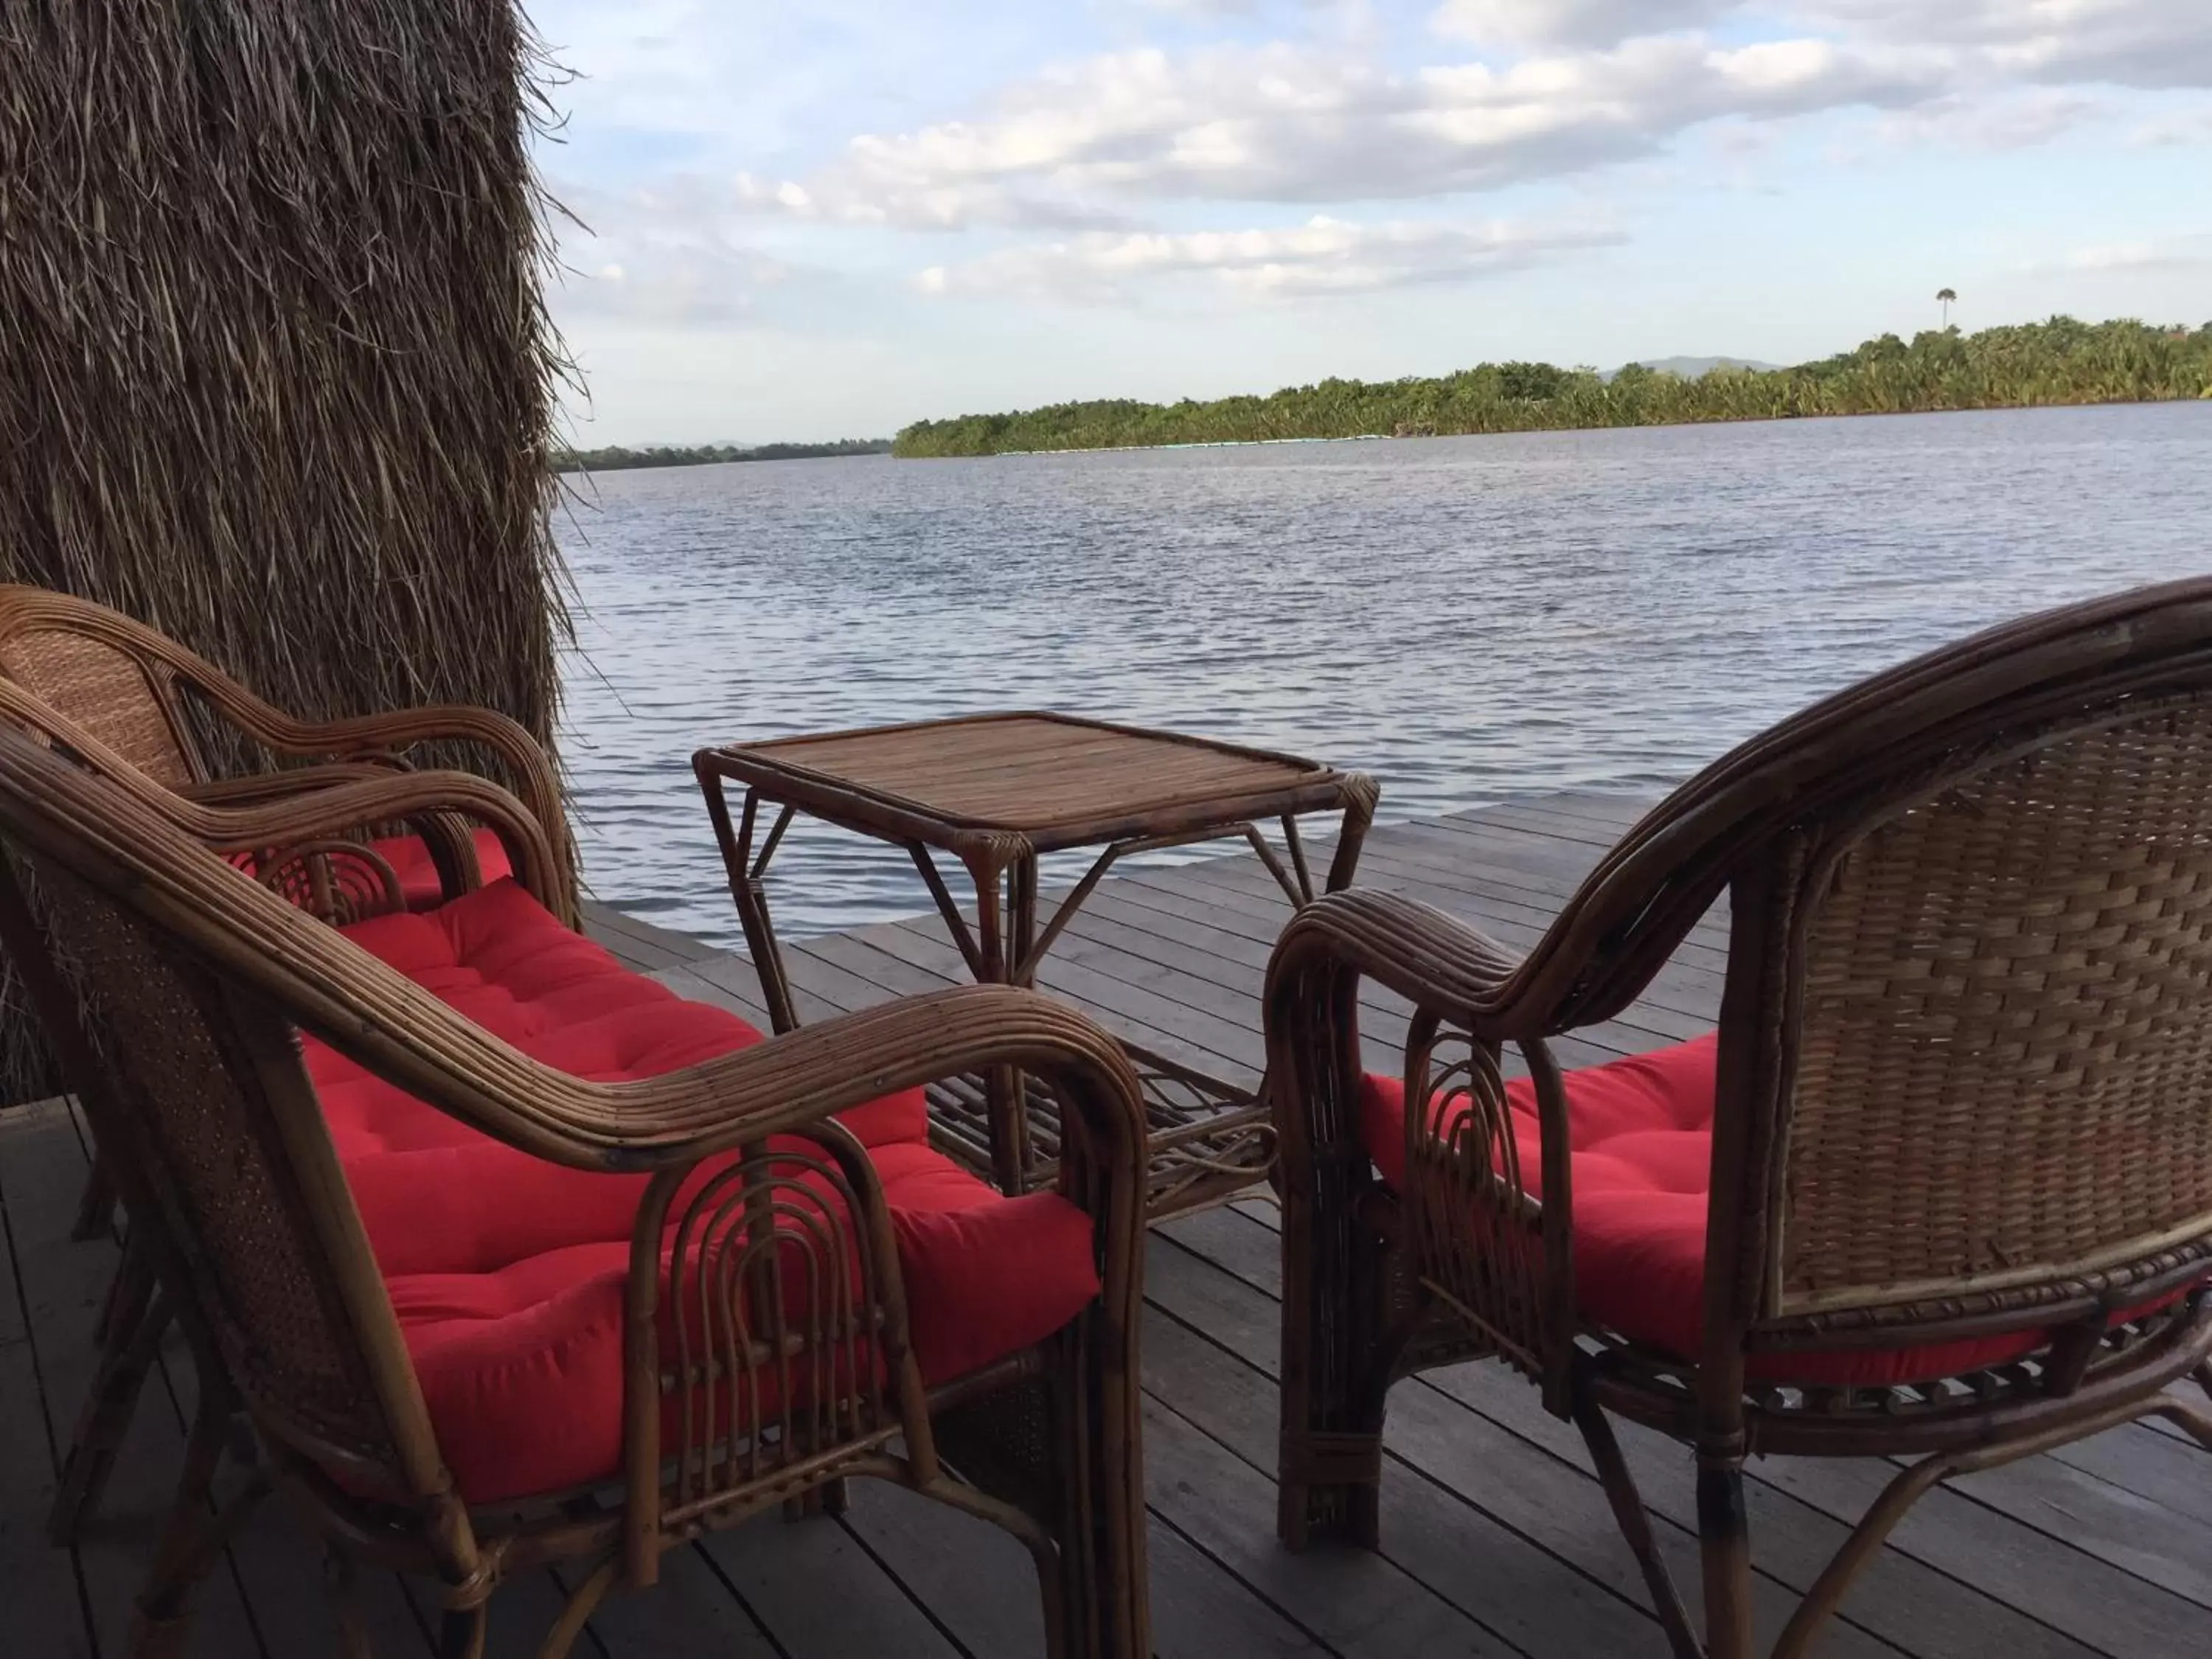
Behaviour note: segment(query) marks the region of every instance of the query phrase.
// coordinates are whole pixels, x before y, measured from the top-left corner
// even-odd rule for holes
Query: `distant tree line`
[[[709,446],[686,447],[658,446],[638,449],[614,447],[582,450],[556,450],[552,462],[556,471],[602,471],[885,453],[894,447],[891,439],[846,440],[821,443],[774,443],[750,447]]]
[[[1909,343],[1889,333],[1837,357],[1770,371],[1721,368],[1692,380],[1632,365],[1608,379],[1589,368],[1568,370],[1541,362],[1486,363],[1448,376],[1373,383],[1335,378],[1273,393],[1164,404],[1110,399],[916,422],[898,433],[893,453],[902,457],[971,456],[1018,452],[1377,435],[1418,436],[1830,416],[2212,398],[2212,323],[2195,330],[2118,320],[2091,325],[2060,315],[2041,324],[1994,328],[1966,336],[1953,327],[1921,332]]]

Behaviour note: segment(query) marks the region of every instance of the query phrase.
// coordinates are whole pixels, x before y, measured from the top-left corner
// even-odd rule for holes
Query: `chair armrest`
[[[570,1152],[590,1152],[611,1169],[643,1170],[686,1164],[806,1125],[899,1090],[1000,1066],[1017,1066],[1051,1084],[1060,1098],[1075,1169],[1126,1179],[1132,1202],[1143,1162],[1146,1131],[1140,1085],[1120,1043],[1085,1016],[1036,992],[1003,986],[962,986],[901,1000],[798,1029],[735,1053],[656,1078],[610,1085],[587,1084],[540,1067],[544,1109],[557,1110]]]
[[[682,1072],[637,1083],[562,1091],[571,1150],[592,1147],[608,1167],[654,1170],[635,1219],[625,1304],[625,1479],[633,1514],[653,1516],[665,1499],[664,1469],[676,1469],[678,1502],[703,1504],[759,1480],[758,1468],[714,1459],[718,1399],[727,1425],[765,1396],[761,1378],[774,1377],[836,1422],[898,1425],[908,1468],[925,1483],[938,1475],[937,1426],[915,1349],[903,1267],[879,1177],[860,1144],[829,1115],[893,1090],[991,1066],[1019,1065],[1052,1085],[1063,1110],[1061,1193],[1089,1213],[1100,1293],[1077,1321],[1085,1349],[1102,1353],[1095,1410],[1134,1435],[1133,1322],[1142,1290],[1144,1122],[1139,1086],[1121,1045],[1082,1015],[1027,989],[990,985],[953,988],[799,1029]],[[657,1543],[649,1527],[626,1534],[625,1550],[634,1571],[649,1573]],[[697,1180],[701,1161],[745,1144],[743,1161]],[[811,1287],[794,1316],[780,1285],[788,1274]],[[615,1115],[614,1133],[581,1122],[590,1101]]]
[[[549,761],[515,723],[486,711],[428,709],[372,720],[397,725],[404,732],[414,714],[434,718],[425,734],[509,730],[532,798],[520,801],[496,785],[471,773],[418,774],[372,744],[349,760],[173,788],[156,784],[122,755],[0,676],[0,717],[64,752],[163,820],[210,843],[237,850],[262,850],[276,842],[417,816],[433,847],[453,838],[438,833],[430,817],[446,805],[480,818],[499,830],[519,879],[569,927],[578,921],[571,848]],[[207,819],[198,814],[280,805],[354,786],[370,788],[400,777],[432,775],[462,781],[448,800],[428,799],[414,809],[346,799],[324,806],[334,816],[306,817],[286,830]],[[170,641],[150,636],[160,654],[249,731],[359,729],[373,721],[337,722],[318,729],[295,722]],[[516,823],[518,807],[533,821],[534,838]],[[464,844],[452,849],[465,867],[471,851]],[[267,720],[250,725],[246,717],[258,712]],[[463,718],[454,725],[442,722],[448,713]]]
[[[1525,959],[1446,913],[1395,895],[1355,888],[1308,904],[1286,928],[1270,962],[1265,1006],[1270,1085],[1282,1167],[1285,1238],[1302,1229],[1319,1240],[1299,1244],[1311,1261],[1299,1277],[1310,1285],[1349,1272],[1357,1249],[1342,1230],[1381,1223],[1363,1208],[1376,1182],[1360,1121],[1361,1055],[1357,1019],[1358,981],[1372,978],[1415,1004],[1404,1055],[1406,1182],[1397,1195],[1400,1238],[1417,1282],[1440,1285],[1544,1382],[1547,1404],[1565,1401],[1574,1349],[1571,1141],[1561,1074],[1546,1047],[1542,1017],[1519,994]],[[1543,1201],[1529,1197],[1498,1060],[1504,1042],[1516,1046],[1530,1068],[1540,1131]],[[1345,1283],[1333,1295],[1372,1296],[1372,1286]],[[1438,1047],[1464,1042],[1465,1057],[1442,1058]]]
[[[1506,1006],[1522,957],[1449,914],[1417,901],[1376,890],[1357,888],[1327,895],[1301,908],[1279,939],[1269,968],[1269,985],[1310,957],[1324,957],[1344,969],[1381,983],[1419,1006],[1471,1029],[1493,1024]]]
[[[222,853],[256,852],[331,838],[382,823],[412,821],[437,836],[436,819],[453,815],[483,823],[500,836],[517,880],[554,915],[574,925],[569,890],[539,819],[505,791],[471,773],[452,771],[396,772],[365,769],[313,769],[323,772],[351,771],[350,780],[239,805],[216,805],[179,796],[148,802],[211,850]]]
[[[325,721],[302,720],[276,708],[212,666],[195,659],[173,664],[222,714],[271,750],[289,757],[344,761],[364,756],[388,756],[423,742],[453,741],[478,744],[498,756],[511,773],[514,793],[538,817],[556,858],[562,885],[573,889],[573,872],[558,777],[546,752],[520,724],[497,711],[463,705],[431,705]],[[562,911],[573,915],[573,891]]]
[[[192,802],[209,806],[249,806],[344,783],[378,780],[407,769],[362,760],[321,763],[179,786],[177,793]]]

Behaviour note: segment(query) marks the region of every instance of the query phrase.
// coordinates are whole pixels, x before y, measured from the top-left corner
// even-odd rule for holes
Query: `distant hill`
[[[1656,372],[1671,374],[1686,380],[1697,379],[1717,368],[1726,368],[1771,373],[1784,366],[1764,362],[1726,356],[1677,356],[1660,359],[1640,360],[1642,367]]]

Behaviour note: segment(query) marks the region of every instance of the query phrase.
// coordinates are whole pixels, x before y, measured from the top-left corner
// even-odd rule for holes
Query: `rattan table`
[[[1295,907],[1316,896],[1297,819],[1314,812],[1340,812],[1342,823],[1325,884],[1332,891],[1350,882],[1378,793],[1372,778],[1293,757],[1058,714],[1016,712],[727,745],[700,750],[693,759],[771,1018],[779,1032],[799,1024],[768,903],[763,878],[797,812],[907,849],[975,979],[1030,986],[1047,953],[1115,861],[1133,853],[1234,837],[1248,841]],[[1146,1202],[1153,1219],[1218,1201],[1267,1178],[1273,1162],[1273,1137],[1261,1095],[1133,1046],[1153,1132]],[[1011,1073],[940,1085],[931,1091],[933,1134],[939,1146],[1013,1192],[1053,1180],[1058,1148],[1058,1111],[1042,1087]],[[1098,857],[1038,928],[1038,858],[1044,854],[1097,848]],[[963,915],[934,858],[940,852],[963,866],[975,890],[974,922]],[[1259,829],[1269,818],[1281,825],[1280,851]],[[744,792],[733,815],[725,785]],[[775,814],[761,835],[763,808]]]

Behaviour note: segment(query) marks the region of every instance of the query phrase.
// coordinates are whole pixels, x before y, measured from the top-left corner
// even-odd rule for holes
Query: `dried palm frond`
[[[547,464],[556,391],[568,367],[541,301],[546,207],[531,167],[531,137],[544,118],[543,59],[511,0],[0,0],[0,578],[62,588],[121,608],[210,657],[280,706],[317,719],[438,700],[494,707],[550,740],[557,702],[556,638],[566,625],[562,575],[548,523],[556,482]],[[12,1018],[0,1045],[0,1099],[35,1086]]]

